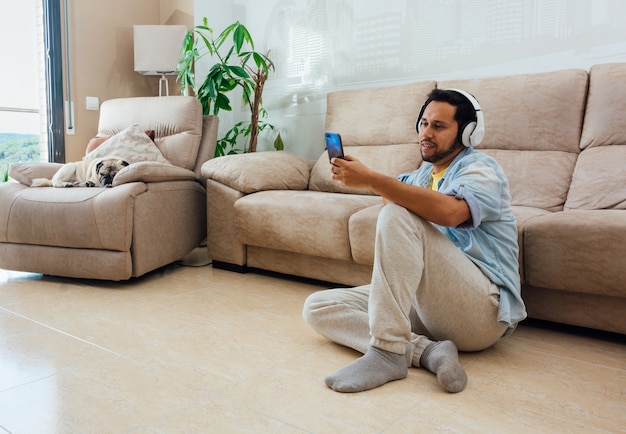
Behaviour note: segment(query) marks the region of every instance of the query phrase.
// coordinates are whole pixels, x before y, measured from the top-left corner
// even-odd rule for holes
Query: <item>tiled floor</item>
[[[0,432],[23,433],[380,433],[464,432],[471,433],[626,433],[626,345],[624,337],[526,322],[510,337],[485,352],[460,355],[470,379],[466,391],[449,395],[440,389],[433,374],[417,369],[410,369],[408,378],[359,394],[339,394],[328,389],[321,379],[354,359],[358,354],[329,342],[304,325],[300,313],[304,297],[322,286],[259,274],[239,274],[211,268],[173,265],[137,280],[121,283],[99,282],[55,278],[0,270]]]

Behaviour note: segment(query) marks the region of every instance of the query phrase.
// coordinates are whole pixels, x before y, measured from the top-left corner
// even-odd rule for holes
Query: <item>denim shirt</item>
[[[490,280],[500,288],[500,295],[498,321],[509,326],[510,331],[527,316],[521,294],[518,257],[517,224],[511,208],[508,181],[502,169],[494,159],[472,148],[465,148],[451,163],[439,185],[439,192],[465,200],[469,207],[471,215],[470,219],[455,227],[435,226],[475,263]],[[431,183],[432,163],[424,162],[417,170],[398,176],[399,181],[409,184],[429,188]]]

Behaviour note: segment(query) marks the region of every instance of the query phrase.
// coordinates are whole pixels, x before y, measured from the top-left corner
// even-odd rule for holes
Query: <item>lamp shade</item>
[[[134,70],[139,73],[146,75],[152,75],[175,74],[182,45],[182,43],[187,32],[187,27],[183,25],[134,25]]]

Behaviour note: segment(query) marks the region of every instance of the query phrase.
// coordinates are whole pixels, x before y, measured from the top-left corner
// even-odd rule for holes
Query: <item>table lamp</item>
[[[169,95],[169,87],[166,75],[176,75],[179,56],[184,38],[187,32],[187,27],[184,25],[134,25],[134,70],[140,74],[149,75],[160,75],[159,86],[159,96],[163,96],[163,86],[165,89],[165,95]]]

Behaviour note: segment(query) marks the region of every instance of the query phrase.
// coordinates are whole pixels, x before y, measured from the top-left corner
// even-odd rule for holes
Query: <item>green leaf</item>
[[[253,56],[256,65],[258,69],[262,69],[263,70],[267,73],[269,68],[267,63],[265,57],[260,54],[254,51]]]
[[[221,58],[221,60],[223,64],[227,64],[228,63],[230,58],[234,51],[234,47],[231,47],[228,52],[224,57],[222,60]]]
[[[246,70],[239,66],[233,65],[228,67],[231,73],[239,77],[244,78],[250,78],[250,76]]]
[[[259,131],[262,131],[268,128],[273,131],[275,128],[272,124],[266,123],[268,122],[259,121]]]
[[[200,37],[200,38],[203,42],[209,54],[212,56],[215,52],[216,51],[211,41],[205,34],[200,32],[196,32],[196,35]]]
[[[228,76],[224,76],[219,89],[223,92],[228,92],[233,90],[237,85],[237,81]]]
[[[215,100],[215,106],[214,110],[216,115],[219,110],[220,109],[228,111],[232,111],[232,107],[230,105],[230,101],[228,97],[222,93],[218,93],[217,98]]]
[[[232,24],[222,31],[215,41],[216,48],[220,48],[225,41],[226,41],[228,37],[238,25],[240,23],[236,23]]]
[[[284,143],[281,136],[280,132],[279,132],[273,144],[275,149],[278,151],[280,151],[284,150]]]
[[[235,30],[233,35],[233,39],[237,53],[239,54],[241,51],[244,41],[245,34],[244,29],[246,28],[241,25],[238,25]]]
[[[252,38],[248,30],[244,25],[240,25],[240,27],[245,39],[248,43],[250,46],[253,51],[254,49],[254,43]]]

